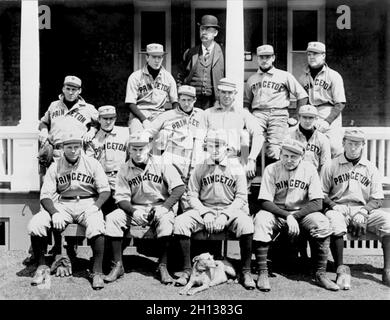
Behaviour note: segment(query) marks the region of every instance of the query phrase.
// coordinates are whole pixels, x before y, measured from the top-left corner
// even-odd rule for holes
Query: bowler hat
[[[218,28],[219,30],[220,26],[218,24],[218,20],[215,16],[211,15],[204,15],[201,19],[201,23],[198,23],[199,26],[210,27]]]

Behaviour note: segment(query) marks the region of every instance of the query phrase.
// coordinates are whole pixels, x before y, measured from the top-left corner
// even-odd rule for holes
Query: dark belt
[[[60,196],[60,199],[63,200],[76,200],[85,199],[94,198],[97,196],[95,195],[87,195],[85,196]]]

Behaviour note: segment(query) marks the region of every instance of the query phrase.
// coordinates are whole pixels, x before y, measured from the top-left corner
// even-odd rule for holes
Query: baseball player
[[[172,107],[176,109],[178,102],[176,82],[172,76],[162,65],[163,60],[165,53],[162,45],[154,43],[146,45],[146,64],[143,68],[132,73],[129,77],[127,83],[125,103],[130,108],[129,125],[130,133],[134,133],[141,130],[148,128],[150,124],[157,116],[165,111],[164,106],[167,102],[172,103]]]
[[[333,233],[331,237],[331,250],[337,269],[337,285],[342,289],[348,290],[351,285],[350,268],[343,264],[343,252],[344,244],[343,237],[349,229],[354,235],[359,236],[367,231],[372,232],[381,237],[384,256],[384,266],[382,280],[385,285],[390,286],[390,213],[380,210],[384,196],[381,179],[378,169],[369,161],[362,154],[365,143],[365,134],[360,128],[347,128],[344,133],[343,142],[344,152],[325,165],[321,173],[323,191],[325,195],[325,205],[326,215],[330,220]]]
[[[311,163],[303,161],[305,146],[298,140],[286,139],[282,145],[280,160],[266,167],[263,176],[258,198],[262,208],[256,215],[254,219],[254,242],[256,258],[259,270],[259,275],[257,281],[257,286],[260,291],[268,292],[271,288],[268,277],[267,260],[268,249],[275,233],[283,228],[287,228],[289,235],[293,238],[298,236],[301,232],[307,234],[311,243],[313,264],[315,268],[315,280],[318,285],[335,292],[340,288],[326,277],[326,270],[329,247],[329,237],[331,233],[329,221],[321,212],[323,197],[320,180],[316,169]]]
[[[304,160],[312,163],[317,169],[318,173],[320,173],[321,169],[326,162],[330,161],[331,157],[331,153],[329,139],[322,133],[317,130],[315,126],[315,122],[318,117],[318,112],[316,107],[309,105],[304,105],[299,108],[298,112],[299,124],[289,129],[290,137],[303,143],[306,147],[304,156]]]
[[[38,268],[32,281],[32,285],[38,285],[45,281],[45,276],[48,271],[44,256],[47,244],[47,230],[52,227],[57,230],[64,230],[68,223],[78,223],[86,227],[86,236],[91,242],[93,252],[92,287],[95,291],[104,287],[102,268],[102,264],[104,245],[104,237],[105,225],[102,213],[100,209],[103,203],[108,199],[110,192],[108,180],[99,162],[95,159],[85,156],[82,152],[82,139],[79,134],[71,132],[63,135],[63,145],[64,155],[51,165],[46,173],[40,195],[40,200],[43,210],[33,216],[28,225],[28,232],[31,237],[31,241],[35,256],[38,260]],[[57,271],[56,275],[67,276],[72,275],[72,268],[68,257],[56,257],[56,261],[52,268],[52,272]]]
[[[195,87],[184,85],[178,88],[179,102],[179,106],[175,109],[167,111],[157,117],[152,123],[150,128],[144,131],[154,137],[160,136],[160,140],[164,144],[159,148],[163,151],[162,160],[165,164],[173,164],[179,172],[185,184],[188,185],[190,172],[196,163],[201,161],[203,153],[203,148],[205,129],[203,114],[203,110],[194,107],[196,99],[196,92]],[[181,201],[182,209],[188,208],[187,194],[183,194]]]
[[[96,127],[98,119],[98,113],[94,106],[85,102],[80,95],[82,91],[82,80],[75,76],[66,76],[64,82],[61,95],[59,95],[59,100],[52,102],[40,121],[39,130],[39,141],[41,146],[48,142],[54,147],[53,156],[56,159],[62,156],[62,143],[61,139],[64,132],[73,131],[82,136],[85,142],[90,141],[95,135],[97,130]]]
[[[111,196],[103,205],[102,210],[105,215],[117,208],[113,195],[115,191],[115,184],[117,173],[121,165],[126,162],[127,152],[127,144],[129,137],[129,132],[128,128],[115,126],[117,116],[115,107],[110,105],[100,106],[98,110],[99,116],[100,129],[96,134],[92,141],[86,144],[86,155],[91,156],[98,160],[102,166],[108,178],[111,190]]]
[[[178,85],[187,84],[196,87],[196,99],[195,107],[205,110],[213,106],[218,96],[217,85],[220,80],[224,77],[225,69],[225,64],[223,52],[221,46],[214,40],[220,29],[217,17],[210,15],[204,15],[201,19],[201,23],[198,23],[199,27],[199,32],[201,44],[186,50],[183,56],[183,62],[180,67],[182,68],[177,75],[177,81]]]
[[[207,109],[204,114],[206,130],[222,130],[226,133],[228,141],[229,156],[240,156],[241,152],[242,138],[242,134],[244,129],[248,130],[251,138],[252,139],[251,148],[245,169],[249,178],[253,178],[255,176],[256,166],[256,159],[261,150],[264,140],[262,135],[256,124],[256,119],[245,109],[239,110],[236,106],[235,97],[237,93],[236,83],[232,80],[227,78],[222,78],[218,84],[218,91],[219,99],[212,108]]]
[[[309,103],[317,107],[319,114],[319,118],[316,122],[316,128],[321,132],[326,134],[330,140],[331,150],[333,157],[343,152],[342,143],[342,118],[341,113],[345,106],[346,101],[343,80],[340,74],[328,66],[325,61],[326,53],[326,49],[325,44],[318,42],[309,42],[307,50],[308,65],[303,74],[299,79],[300,82],[309,95]]]
[[[122,259],[122,242],[124,231],[132,225],[138,225],[142,226],[151,225],[156,231],[160,252],[158,271],[162,283],[167,284],[175,282],[167,270],[167,255],[169,243],[173,230],[173,226],[177,203],[186,189],[177,170],[171,164],[163,164],[157,156],[150,155],[151,144],[147,135],[140,133],[136,133],[130,136],[129,143],[130,159],[122,165],[118,173],[116,182],[115,199],[120,209],[115,210],[106,216],[106,235],[110,241],[114,257],[114,266],[109,274],[105,278],[105,282],[113,282],[124,274]]]
[[[270,45],[262,45],[257,48],[257,59],[259,67],[258,71],[249,78],[246,84],[244,92],[244,107],[251,111],[256,118],[258,125],[265,136],[268,144],[266,150],[267,162],[275,161],[279,158],[281,141],[286,137],[288,127],[288,116],[289,118],[288,108],[290,104],[290,93],[297,98],[297,108],[307,103],[307,94],[292,74],[288,72],[278,69],[273,66],[275,59],[274,48]]]
[[[252,251],[253,223],[249,213],[245,172],[237,158],[228,158],[228,152],[227,135],[222,131],[209,131],[206,140],[209,157],[201,164],[196,166],[190,178],[189,187],[189,193],[191,209],[176,217],[174,227],[174,234],[179,240],[184,262],[184,270],[176,283],[183,285],[187,283],[191,273],[190,246],[190,240],[191,234],[204,229],[209,233],[218,233],[227,228],[236,235],[240,242],[242,273],[241,281],[244,287],[249,290],[256,287],[251,275],[250,267]]]

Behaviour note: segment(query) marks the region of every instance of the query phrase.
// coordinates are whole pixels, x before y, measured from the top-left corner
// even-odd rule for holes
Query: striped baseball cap
[[[116,116],[116,110],[114,106],[110,105],[105,105],[98,108],[99,116]]]
[[[318,116],[318,111],[316,107],[312,105],[307,104],[300,107],[298,113],[299,115],[314,116]]]
[[[309,41],[308,46],[306,51],[308,51],[320,53],[325,53],[326,51],[326,47],[324,43],[316,41],[312,42],[310,42]]]
[[[77,87],[81,87],[82,83],[81,79],[75,76],[69,75],[70,76],[66,76],[64,80],[64,85],[69,85]]]
[[[218,87],[219,90],[228,91],[235,91],[236,89],[236,82],[231,79],[227,78],[222,78],[219,82],[217,87]]]
[[[365,141],[365,135],[364,131],[359,128],[346,128],[344,134],[344,138],[350,140],[359,142],[361,141]]]
[[[284,140],[281,146],[282,149],[288,150],[294,153],[301,155],[303,155],[305,150],[305,145],[299,141],[294,139],[288,139]]]
[[[147,134],[142,132],[142,131],[138,131],[130,135],[128,142],[129,146],[144,146],[150,143],[150,136]]]

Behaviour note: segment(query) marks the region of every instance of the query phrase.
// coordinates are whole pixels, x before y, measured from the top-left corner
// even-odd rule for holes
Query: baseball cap
[[[164,55],[167,53],[164,50],[163,45],[156,43],[151,43],[146,46],[146,54],[155,55]]]
[[[220,27],[218,24],[218,20],[215,16],[211,15],[204,15],[203,17],[202,15],[201,22],[197,24],[199,25],[197,26],[212,27],[219,29]]]
[[[365,134],[362,129],[356,128],[346,128],[344,134],[344,138],[347,139],[354,141],[365,141]]]
[[[81,134],[73,132],[66,132],[62,135],[62,139],[63,145],[74,143],[82,143],[82,139]]]
[[[141,131],[139,131],[130,135],[128,142],[129,146],[144,146],[150,143],[150,139],[149,135],[146,134]]]
[[[318,112],[316,107],[312,105],[307,104],[300,107],[298,113],[299,115],[314,116],[318,116]]]
[[[186,95],[194,97],[196,97],[196,91],[195,87],[186,85],[183,85],[178,88],[178,95]]]
[[[310,51],[320,53],[324,53],[326,52],[326,48],[324,43],[320,42],[316,41],[318,42],[310,42],[309,41],[308,46],[306,51]]]
[[[227,144],[228,139],[227,138],[226,132],[222,130],[211,130],[209,131],[208,132],[204,142],[208,143],[206,142],[220,143]]]
[[[99,117],[100,116],[116,116],[116,110],[114,106],[110,105],[105,105],[98,108]]]
[[[263,45],[258,47],[257,48],[257,53],[258,57],[260,55],[274,55],[274,51],[273,46],[269,45]]]
[[[77,87],[81,87],[82,81],[81,83],[81,79],[75,76],[74,76],[68,75],[70,76],[66,76],[64,80],[64,85],[71,85]]]
[[[219,90],[228,91],[235,91],[236,89],[236,83],[232,79],[226,78],[222,78],[219,82],[217,87],[218,87]]]
[[[302,155],[304,154],[305,146],[304,144],[297,140],[293,139],[287,139],[283,141],[282,144],[281,148],[284,149],[285,149],[297,154]]]

